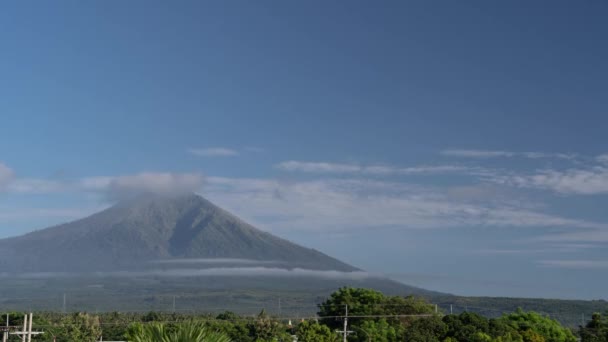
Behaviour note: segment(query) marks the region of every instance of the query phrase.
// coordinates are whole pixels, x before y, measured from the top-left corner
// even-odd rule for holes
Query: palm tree
[[[220,332],[210,331],[203,323],[197,322],[191,322],[178,325],[176,331],[169,331],[164,324],[160,323],[140,324],[132,325],[127,334],[127,340],[130,342],[231,342],[229,337]]]

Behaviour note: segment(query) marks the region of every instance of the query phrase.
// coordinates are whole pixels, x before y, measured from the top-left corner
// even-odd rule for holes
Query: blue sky
[[[605,129],[608,125],[608,41],[608,4],[601,2],[531,1],[494,2],[360,1],[252,2],[67,1],[58,3],[7,3],[0,13],[0,237],[12,236],[84,216],[108,206],[124,191],[192,189],[261,228],[335,256],[373,272],[389,274],[408,283],[457,294],[575,298],[604,298],[608,277],[608,149]]]

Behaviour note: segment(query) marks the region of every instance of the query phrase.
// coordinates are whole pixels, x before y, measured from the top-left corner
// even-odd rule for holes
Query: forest
[[[579,340],[585,342],[608,342],[608,322],[606,314],[595,313],[589,322],[577,328],[569,328],[562,325],[556,320],[536,312],[519,309],[499,317],[489,318],[473,312],[463,312],[456,314],[445,314],[422,298],[414,297],[390,296],[371,289],[343,287],[334,292],[319,305],[317,315],[310,317],[281,317],[267,314],[264,310],[254,316],[244,316],[228,311],[215,315],[152,312],[142,313],[77,313],[38,312],[34,314],[33,329],[45,333],[34,337],[32,341],[121,341],[144,342],[160,341],[255,342],[287,341],[310,342],[342,342],[345,331],[349,342],[387,342],[408,341],[431,342],[572,342]],[[17,328],[23,325],[23,313],[8,313],[9,325]],[[19,341],[21,337],[10,335],[8,341]]]

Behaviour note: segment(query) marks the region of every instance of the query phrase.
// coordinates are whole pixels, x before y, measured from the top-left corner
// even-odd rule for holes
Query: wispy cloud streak
[[[427,174],[433,174],[461,172],[470,170],[466,167],[454,165],[423,166],[409,167],[402,168],[382,165],[364,165],[321,162],[305,162],[304,161],[284,161],[274,166],[277,168],[286,171],[323,174],[321,173],[348,174],[381,175],[404,175]]]
[[[239,152],[233,149],[224,147],[210,147],[206,148],[192,148],[188,149],[188,152],[193,155],[201,157],[228,157],[235,156],[239,155]]]
[[[13,179],[14,177],[14,171],[3,163],[0,163],[0,190],[4,189]]]
[[[529,152],[515,152],[511,151],[489,150],[459,149],[448,149],[441,151],[441,154],[446,156],[468,158],[516,158],[514,157],[534,159],[549,158],[572,160],[577,158],[577,154],[559,153]]]
[[[538,171],[537,173],[529,175],[511,174],[504,175],[498,174],[488,177],[488,180],[501,184],[523,188],[528,188],[548,190],[564,194],[581,194],[585,195],[602,194],[608,193],[608,167],[602,166],[593,166],[588,168],[582,168],[562,170],[549,169]]]
[[[608,269],[608,260],[541,260],[536,263],[542,266],[562,268],[577,269]]]
[[[252,221],[260,223],[274,231],[286,229],[332,231],[364,228],[397,227],[407,229],[465,227],[475,226],[490,227],[538,227],[587,228],[598,229],[607,228],[605,224],[561,217],[540,212],[510,203],[483,200],[473,201],[459,201],[436,189],[391,182],[355,180],[326,180],[291,182],[256,179],[235,179],[212,177],[208,179],[205,194],[213,200]]]
[[[378,277],[365,272],[346,272],[329,270],[323,271],[297,268],[291,269],[260,267],[221,267],[223,268],[185,269],[163,269],[136,271],[95,272],[93,275],[101,277],[142,277],[146,276],[165,277],[204,277],[206,276],[215,277],[298,277],[330,279],[342,279],[363,280],[372,277]],[[40,272],[36,273],[10,274],[4,274],[0,273],[0,277],[8,277],[31,278],[42,279],[46,278],[79,276],[79,273],[54,272]]]

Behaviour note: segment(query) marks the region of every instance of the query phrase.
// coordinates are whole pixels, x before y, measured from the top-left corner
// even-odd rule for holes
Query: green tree
[[[492,337],[489,335],[485,333],[479,331],[477,332],[471,336],[471,342],[492,342]]]
[[[344,287],[332,293],[328,299],[319,305],[319,310],[318,315],[325,318],[321,321],[332,329],[336,329],[340,328],[342,324],[341,320],[336,320],[335,317],[341,317],[345,315],[346,306],[348,306],[349,315],[353,316],[362,316],[377,315],[383,313],[383,308],[381,305],[386,304],[386,297],[381,293],[377,291],[368,289]]]
[[[332,331],[329,327],[320,324],[316,322],[304,321],[297,326],[296,336],[297,336],[299,342],[338,342],[339,339],[336,333]]]
[[[448,331],[447,325],[437,316],[433,316],[426,318],[420,318],[412,322],[405,330],[403,336],[403,340],[408,341],[431,342],[438,342],[442,340]]]
[[[390,296],[386,296],[380,292],[370,289],[343,287],[331,294],[329,298],[319,305],[318,316],[323,317],[321,321],[332,329],[340,329],[343,321],[335,318],[340,318],[345,315],[346,306],[348,306],[349,316],[395,316],[423,314],[430,314],[434,312],[434,307],[428,304],[425,300],[412,297]],[[349,323],[354,327],[359,326],[362,322],[370,320],[377,320],[372,317],[349,318]],[[396,318],[386,319],[391,326],[400,322],[405,324],[413,319],[405,316],[400,318]]]
[[[63,316],[59,322],[47,329],[47,336],[51,336],[60,341],[74,341],[91,342],[98,341],[101,336],[101,330],[99,318],[98,316],[93,316],[86,313],[75,313]]]
[[[250,331],[247,323],[236,319],[234,319],[229,321],[225,320],[217,320],[209,321],[205,323],[208,328],[214,331],[220,331],[224,333],[229,336],[232,341],[245,342],[253,342],[254,338],[250,335]]]
[[[224,311],[224,312],[217,315],[216,318],[216,319],[221,320],[234,321],[238,319],[239,319],[238,315],[231,311]]]
[[[581,342],[608,342],[608,320],[602,319],[602,315],[599,313],[594,313],[592,316],[592,320],[584,327],[580,327],[579,333],[581,337]]]
[[[522,333],[523,341],[526,342],[546,342],[545,338],[542,335],[530,329],[528,330],[527,330]]]
[[[490,331],[489,321],[486,318],[475,313],[465,312],[458,315],[448,315],[443,317],[443,321],[446,325],[447,329],[446,333],[446,337],[450,337],[456,341],[465,342],[471,341],[476,338],[482,338],[477,334],[480,333],[488,335]]]
[[[391,324],[385,319],[384,318],[377,320],[367,320],[362,322],[359,326],[354,328],[357,333],[356,338],[357,341],[362,341],[392,342],[400,340],[399,335],[402,329],[401,324]]]
[[[289,341],[289,334],[287,334],[285,327],[275,320],[266,314],[265,310],[262,310],[258,316],[255,321],[249,324],[250,336],[252,336],[256,342]]]
[[[211,331],[201,323],[192,322],[179,324],[172,332],[166,325],[162,323],[153,322],[146,324],[137,323],[131,326],[127,332],[126,337],[129,342],[230,342],[229,337],[223,333]]]
[[[528,312],[519,309],[515,312],[499,318],[516,330],[523,336],[524,340],[534,341],[538,340],[537,335],[543,338],[545,342],[575,342],[576,339],[570,330],[564,327],[557,321],[532,311]]]

